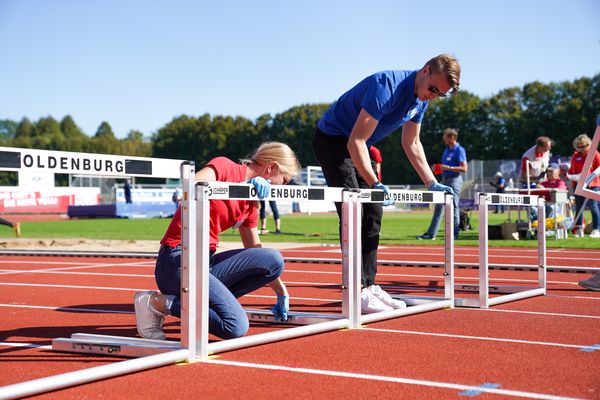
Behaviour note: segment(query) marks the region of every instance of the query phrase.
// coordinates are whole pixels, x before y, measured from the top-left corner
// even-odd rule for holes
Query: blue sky
[[[0,0],[0,119],[20,120],[24,115],[33,120],[49,115],[59,119],[70,113],[87,135],[93,135],[102,121],[108,121],[118,137],[124,137],[129,130],[138,129],[148,136],[178,115],[225,114],[253,119],[265,113],[275,114],[304,103],[331,102],[367,75],[383,69],[418,69],[433,56],[447,51],[459,58],[462,68],[461,88],[484,98],[508,87],[517,86],[536,80],[546,83],[592,76],[600,72],[600,1],[596,0],[430,0],[426,1],[336,0],[268,1],[118,0]]]

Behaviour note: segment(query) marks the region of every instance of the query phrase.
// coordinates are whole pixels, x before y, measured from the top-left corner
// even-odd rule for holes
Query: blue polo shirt
[[[455,146],[451,148],[447,146],[443,153],[442,160],[442,164],[456,167],[460,165],[461,162],[465,162],[467,160],[466,156],[466,152],[464,148],[457,142]],[[456,177],[460,175],[460,173],[452,171],[444,170],[441,175],[445,178],[451,178]]]
[[[373,134],[367,141],[367,146],[379,142],[408,121],[412,121],[421,124],[428,102],[419,100],[414,94],[414,84],[417,71],[403,70],[391,70],[376,73],[366,78],[344,94],[329,107],[317,124],[318,128],[327,135],[342,135],[349,137],[359,114],[363,108],[374,118],[379,122]]]

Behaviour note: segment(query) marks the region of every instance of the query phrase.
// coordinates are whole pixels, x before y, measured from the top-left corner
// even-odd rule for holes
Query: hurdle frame
[[[457,289],[467,291],[477,291],[479,294],[478,298],[461,298],[455,297],[455,305],[459,307],[490,308],[490,306],[546,294],[546,246],[545,223],[545,199],[540,196],[530,195],[478,193],[475,199],[479,209],[479,284],[456,284]],[[538,285],[534,287],[522,286],[511,286],[495,285],[489,286],[489,262],[488,205],[516,205],[529,207],[537,207],[538,213],[537,241],[538,259],[537,257]],[[504,294],[491,298],[490,292]]]
[[[360,313],[360,288],[361,262],[360,231],[362,202],[377,202],[385,200],[382,191],[279,186],[273,185],[267,200],[307,201],[312,200],[342,202],[342,314],[317,315],[290,312],[291,323],[311,322],[310,324],[211,343],[208,342],[208,272],[209,260],[208,231],[210,200],[220,198],[231,200],[258,200],[254,186],[245,183],[235,184],[224,182],[195,182],[194,162],[178,160],[11,148],[0,147],[0,170],[16,171],[23,169],[96,175],[113,176],[123,178],[131,176],[181,178],[183,186],[182,211],[182,291],[181,342],[93,334],[75,333],[69,338],[55,338],[51,347],[57,351],[129,357],[137,359],[116,362],[104,366],[84,369],[6,386],[0,389],[0,398],[17,398],[59,389],[79,384],[183,361],[192,362],[221,352],[324,332],[347,328],[356,328],[365,323],[444,308],[453,307],[453,262],[453,240],[449,241],[448,255],[451,268],[445,279],[445,299],[416,299],[413,307],[363,316]],[[393,191],[392,195],[415,196],[412,202],[446,203],[446,223],[453,220],[451,197],[438,198],[444,194],[437,192]],[[276,194],[280,191],[306,192],[306,198],[298,199]],[[268,310],[258,312],[246,311],[250,315],[261,315],[260,321],[275,320]],[[92,167],[80,171],[80,165]]]
[[[600,125],[597,126],[589,149],[575,190],[575,194],[581,196],[594,200],[600,201],[600,192],[592,191],[587,188],[587,181],[593,180],[595,176],[600,175],[599,167],[594,171],[590,171],[595,154],[598,149],[600,142]]]

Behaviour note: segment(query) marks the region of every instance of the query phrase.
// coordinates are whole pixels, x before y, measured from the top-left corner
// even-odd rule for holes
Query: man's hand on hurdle
[[[428,190],[433,191],[438,191],[445,192],[450,194],[454,194],[454,192],[452,188],[446,185],[441,184],[438,182],[433,182],[428,186]]]
[[[385,199],[383,203],[384,206],[388,206],[394,204],[394,200],[390,194],[389,188],[385,185],[380,182],[375,182],[371,188],[375,190],[381,190],[386,194]]]

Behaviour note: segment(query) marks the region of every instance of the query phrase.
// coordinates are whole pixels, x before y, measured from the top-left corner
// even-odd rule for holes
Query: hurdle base
[[[99,335],[80,333],[75,333],[69,338],[58,338],[53,340],[52,345],[52,350],[61,352],[65,352],[89,354],[98,354],[111,356],[132,358],[143,357],[182,349],[180,343],[171,341],[161,340],[155,340],[104,335]]]
[[[482,303],[479,298],[455,298],[454,303],[456,307],[483,308],[489,308],[487,307],[527,298],[546,295],[546,287],[525,288],[521,287],[521,289],[527,289],[529,290],[524,290],[487,299],[487,305]]]
[[[293,312],[289,312],[287,321],[280,321],[275,319],[275,317],[270,310],[252,309],[247,309],[246,313],[250,322],[259,322],[272,323],[280,325],[308,325],[317,323],[341,319],[344,318],[340,315],[320,313]]]
[[[526,290],[537,289],[538,287],[511,285],[489,285],[488,288],[489,288],[488,292],[490,293],[509,294],[522,292]],[[474,292],[479,292],[479,284],[455,284],[455,291]]]

